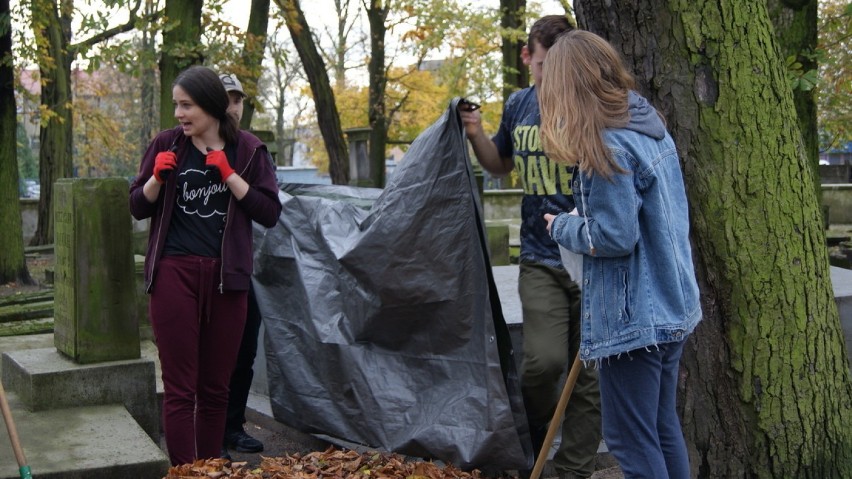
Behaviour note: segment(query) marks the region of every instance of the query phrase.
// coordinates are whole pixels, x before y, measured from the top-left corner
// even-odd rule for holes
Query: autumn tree
[[[166,0],[164,13],[166,24],[162,33],[163,43],[159,67],[160,77],[160,129],[166,129],[172,127],[176,124],[172,104],[172,84],[180,72],[189,67],[203,62],[203,48],[201,44],[202,26],[201,22],[202,8],[205,0]]]
[[[704,319],[689,340],[681,364],[681,410],[693,471],[698,477],[819,478],[852,478],[852,383],[831,282],[824,235],[812,170],[805,155],[785,65],[779,56],[765,0],[611,2],[604,0],[576,0],[574,4],[580,26],[605,36],[623,54],[638,79],[640,91],[664,114],[681,154],[690,203],[693,249],[701,288]]]
[[[277,5],[283,13],[287,27],[302,63],[312,91],[319,126],[329,158],[329,173],[334,184],[349,184],[348,151],[341,126],[339,115],[335,106],[335,99],[324,61],[318,52],[317,47],[311,35],[311,31],[300,5],[300,0],[276,0]]]
[[[526,42],[526,30],[524,14],[526,10],[526,0],[500,0],[502,40],[502,52],[504,68],[503,75],[503,102],[514,92],[529,86],[529,73],[521,58],[521,51]]]
[[[278,153],[278,163],[283,166],[292,166],[292,155],[288,155],[287,148],[293,148],[293,136],[298,128],[303,114],[307,109],[307,97],[301,94],[299,85],[304,85],[304,75],[292,43],[273,36],[267,46],[272,64],[261,81],[263,86],[260,100],[272,107],[272,121]],[[323,171],[328,172],[327,164]],[[288,112],[291,116],[287,117]]]
[[[138,68],[137,74],[140,79],[140,93],[139,97],[140,107],[140,123],[136,150],[139,158],[143,156],[148,144],[160,128],[160,120],[157,100],[159,91],[157,87],[156,56],[155,39],[157,32],[146,25],[141,28],[141,37],[139,41],[139,52],[136,64]],[[145,0],[145,16],[154,16],[155,9],[154,0]]]
[[[99,64],[102,68],[92,72],[74,70],[73,75],[75,87],[74,110],[74,164],[79,176],[94,177],[114,176],[129,177],[137,173],[140,155],[137,147],[139,130],[144,128],[144,107],[139,103],[140,79],[122,71],[124,67],[104,58]],[[143,140],[146,147],[150,138]]]
[[[385,182],[385,154],[389,119],[387,113],[385,91],[387,84],[385,49],[386,22],[391,2],[380,0],[370,0],[367,9],[367,15],[370,27],[370,57],[368,65],[369,85],[368,112],[368,122],[370,129],[369,150],[372,186],[377,187],[383,187]]]
[[[0,285],[11,282],[29,284],[34,283],[27,268],[24,250],[20,203],[18,197],[17,132],[17,115],[14,91],[14,73],[12,47],[11,13],[9,0],[0,0],[0,249],[3,253],[0,257]]]
[[[226,55],[225,61],[218,70],[237,75],[248,97],[244,104],[244,110],[240,127],[247,130],[251,129],[252,121],[255,112],[260,105],[258,99],[260,92],[258,84],[263,71],[263,62],[267,39],[267,32],[270,15],[270,0],[251,0],[248,23],[245,32],[237,32],[235,27],[224,29],[225,35],[216,41],[229,45],[237,45],[240,38],[242,42],[241,51],[235,56]],[[222,20],[216,19],[214,26]],[[208,49],[212,42],[208,42]]]
[[[116,35],[132,30],[138,20],[139,3],[128,9],[128,18],[125,23],[109,28],[101,29],[103,21],[84,21],[83,25],[90,25],[99,29],[79,42],[71,44],[71,24],[74,11],[73,0],[31,0],[31,22],[36,44],[41,86],[41,118],[39,164],[39,176],[41,187],[39,202],[37,227],[31,242],[34,246],[53,242],[52,187],[58,179],[71,177],[73,169],[72,149],[73,129],[71,78],[71,64],[78,55],[85,54],[93,46]],[[97,19],[104,20],[110,12],[99,11],[94,14]],[[118,8],[125,7],[124,3],[119,1],[111,6]]]
[[[322,27],[322,33],[319,37],[320,52],[329,67],[333,77],[335,86],[340,87],[346,83],[346,74],[352,69],[364,66],[363,60],[353,62],[351,57],[361,52],[366,41],[364,33],[357,29],[360,3],[356,1],[354,7],[352,0],[333,0],[335,19],[331,28],[327,26]],[[323,47],[322,39],[327,40],[328,47]]]
[[[70,72],[72,58],[68,51],[71,35],[71,20],[72,4],[70,0],[62,0],[62,4],[57,4],[55,0],[32,0],[32,24],[39,53],[39,67],[41,82],[41,118],[39,158],[39,179],[41,186],[39,202],[37,226],[30,244],[37,245],[53,243],[52,186],[58,179],[72,177],[72,124],[71,105],[72,101]]]
[[[852,18],[852,4],[844,0],[828,0],[820,3],[820,12],[819,43],[820,51],[825,52],[821,59],[820,70],[820,81],[818,85],[818,120],[821,136],[821,150],[826,151],[845,146],[846,142],[852,141],[852,79]]]
[[[297,131],[300,119],[307,107],[306,103],[302,101],[303,97],[296,92],[296,85],[299,81],[304,79],[301,66],[296,60],[298,56],[292,49],[292,42],[286,43],[273,36],[267,47],[272,64],[261,81],[264,87],[260,89],[260,100],[271,106],[274,114],[273,121],[279,164],[283,166],[292,166],[292,156],[282,157],[287,154],[287,146],[293,144],[288,142],[291,131]],[[290,119],[285,117],[289,105],[293,111],[293,115]],[[324,172],[329,170],[325,167]]]
[[[405,86],[417,83],[409,77],[419,77],[422,69],[427,66],[426,57],[438,51],[448,55],[441,60],[428,62],[445,94],[438,97],[425,98],[429,108],[437,107],[442,112],[452,96],[467,96],[471,93],[494,90],[501,66],[490,53],[497,51],[488,40],[494,32],[495,13],[487,9],[481,10],[455,1],[435,2],[419,0],[407,0],[396,2],[374,1],[369,2],[367,13],[370,29],[370,59],[368,64],[369,86],[368,117],[370,129],[370,153],[374,184],[383,187],[387,141],[402,110],[413,108],[424,108],[424,104],[412,102],[416,92]],[[390,51],[385,37],[390,33],[400,34],[399,45]],[[404,53],[413,60],[405,67],[395,62],[398,53]],[[475,78],[485,78],[489,88],[476,88],[484,83],[480,81],[470,81]],[[396,95],[388,95],[388,88],[394,89]],[[427,117],[433,122],[436,117]]]
[[[389,76],[398,80],[388,84],[386,94],[388,103],[395,106],[393,117],[392,129],[388,131],[388,139],[394,143],[411,142],[423,131],[443,114],[452,96],[449,85],[440,81],[431,71],[419,71],[402,74],[402,68],[394,68],[389,71]],[[448,101],[436,101],[436,99],[445,99]]]

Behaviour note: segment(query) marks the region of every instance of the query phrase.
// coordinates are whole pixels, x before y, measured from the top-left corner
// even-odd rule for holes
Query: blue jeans
[[[603,359],[600,366],[599,377],[602,412],[603,435],[608,448],[619,463],[625,478],[686,479],[690,477],[687,451],[676,408],[676,394],[680,359],[684,342],[680,341],[636,350]]]

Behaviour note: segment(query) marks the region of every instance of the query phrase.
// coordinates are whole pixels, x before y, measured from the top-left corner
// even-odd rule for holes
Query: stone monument
[[[160,438],[155,361],[142,355],[137,312],[127,180],[123,178],[63,179],[54,184],[54,246],[55,254],[54,347],[10,350],[2,354],[2,383],[14,398],[13,407],[25,420],[20,423],[22,443],[28,444],[32,464],[38,468],[37,477],[83,477],[94,479],[110,479],[118,477],[163,477],[168,468],[168,459],[158,445]]]
[[[349,142],[349,163],[350,185],[361,187],[375,187],[380,188],[384,185],[378,185],[374,184],[372,168],[371,168],[369,152],[369,138],[372,129],[368,127],[363,128],[350,128],[345,131]]]
[[[140,339],[137,315],[131,218],[128,213],[128,184],[125,178],[100,178],[96,179],[61,179],[54,185],[55,263],[54,342],[57,350],[80,364],[141,358]]]

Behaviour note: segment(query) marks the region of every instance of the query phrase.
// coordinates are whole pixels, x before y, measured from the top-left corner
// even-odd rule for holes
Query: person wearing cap
[[[244,426],[246,421],[245,412],[250,389],[253,378],[253,364],[256,356],[259,330],[261,323],[261,317],[253,289],[250,284],[248,297],[247,316],[236,364],[230,380],[230,387],[225,429],[221,457],[230,458],[228,452],[229,448],[239,452],[254,453],[263,451],[264,447],[263,443],[246,432]],[[243,117],[244,100],[247,96],[238,78],[233,74],[220,74],[219,77],[229,96],[230,101],[226,112],[235,118],[238,125]]]
[[[240,123],[243,115],[244,105],[244,101],[247,96],[238,78],[233,74],[220,74],[219,77],[229,96],[230,102],[227,113],[233,116],[237,119],[238,124]]]

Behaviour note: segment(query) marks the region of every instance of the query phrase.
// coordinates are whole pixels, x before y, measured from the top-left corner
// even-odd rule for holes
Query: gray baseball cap
[[[247,97],[238,78],[233,74],[220,74],[219,77],[223,85],[228,92],[234,91],[240,93],[243,97]]]

